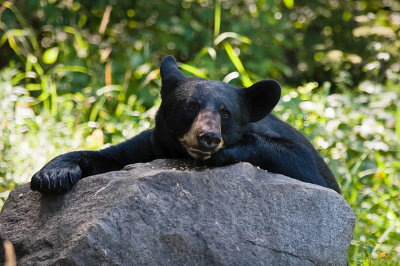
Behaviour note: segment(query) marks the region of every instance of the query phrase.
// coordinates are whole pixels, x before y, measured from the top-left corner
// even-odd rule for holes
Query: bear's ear
[[[176,64],[176,61],[174,57],[170,55],[166,55],[162,60],[160,67],[160,73],[162,80],[162,88],[161,92],[162,96],[170,90],[170,89],[175,87],[178,82],[186,78],[186,77],[178,68]]]
[[[244,99],[249,114],[250,122],[255,122],[260,120],[270,113],[279,101],[281,93],[281,88],[278,82],[271,80],[264,80],[258,82],[247,88],[239,89]]]

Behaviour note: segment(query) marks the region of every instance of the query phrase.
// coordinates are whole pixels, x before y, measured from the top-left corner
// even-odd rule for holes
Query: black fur
[[[307,139],[296,130],[270,113],[279,100],[281,91],[279,84],[271,80],[260,81],[248,88],[237,89],[225,83],[197,78],[188,78],[180,72],[173,57],[168,56],[163,59],[160,69],[162,80],[162,86],[161,91],[162,103],[156,117],[156,124],[154,129],[147,130],[129,140],[109,148],[97,151],[80,151],[68,153],[55,158],[46,165],[32,177],[31,189],[43,192],[60,192],[69,190],[78,180],[87,176],[121,169],[126,165],[141,162],[146,162],[161,158],[190,158],[188,151],[192,149],[207,165],[220,166],[240,161],[246,161],[272,172],[283,174],[302,181],[330,188],[340,193],[340,189],[335,178],[325,163]],[[197,138],[208,130],[203,121],[198,121],[199,114],[203,112],[216,119],[218,126],[215,136],[221,136],[221,145],[213,151],[203,150],[197,144]],[[185,134],[191,134],[188,138],[190,143],[182,139]]]

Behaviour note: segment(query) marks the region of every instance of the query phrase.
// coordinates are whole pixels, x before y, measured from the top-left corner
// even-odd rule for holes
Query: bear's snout
[[[200,147],[205,149],[206,150],[213,150],[221,143],[222,139],[222,137],[220,133],[215,131],[208,131],[210,132],[205,132],[198,135],[197,140],[198,138],[199,145]]]
[[[190,129],[183,137],[179,139],[186,150],[190,156],[196,159],[204,160],[209,158],[215,153],[222,148],[224,143],[221,132],[221,122],[220,118],[219,113],[215,112],[211,110],[206,109],[199,112]]]

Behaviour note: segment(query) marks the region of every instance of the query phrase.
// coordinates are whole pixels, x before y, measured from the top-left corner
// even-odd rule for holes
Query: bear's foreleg
[[[326,183],[320,174],[311,151],[306,146],[283,139],[268,138],[254,134],[245,134],[238,143],[220,150],[213,157],[208,160],[208,163],[214,166],[221,166],[241,161],[250,163],[268,171],[285,175],[301,181],[327,187]]]
[[[147,130],[129,140],[102,150],[96,151],[77,151],[64,154],[56,157],[44,166],[43,168],[33,175],[31,182],[31,189],[43,192],[58,192],[68,191],[79,180],[85,177],[89,176],[122,169],[126,165],[139,162],[146,162],[155,159],[153,153],[151,137],[152,130]]]

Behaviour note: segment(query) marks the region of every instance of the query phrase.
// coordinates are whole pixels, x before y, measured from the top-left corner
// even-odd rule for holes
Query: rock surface
[[[108,173],[83,179],[66,195],[44,195],[30,190],[28,184],[19,187],[12,191],[0,214],[0,240],[9,239],[14,244],[19,265],[135,265],[139,264],[160,265],[347,265],[347,255],[355,221],[354,214],[345,200],[334,191],[261,170],[245,162],[220,168],[208,169],[204,167],[195,167],[192,162],[169,160],[157,160],[151,163],[129,165],[122,171]],[[4,251],[0,251],[0,265],[4,260]]]

